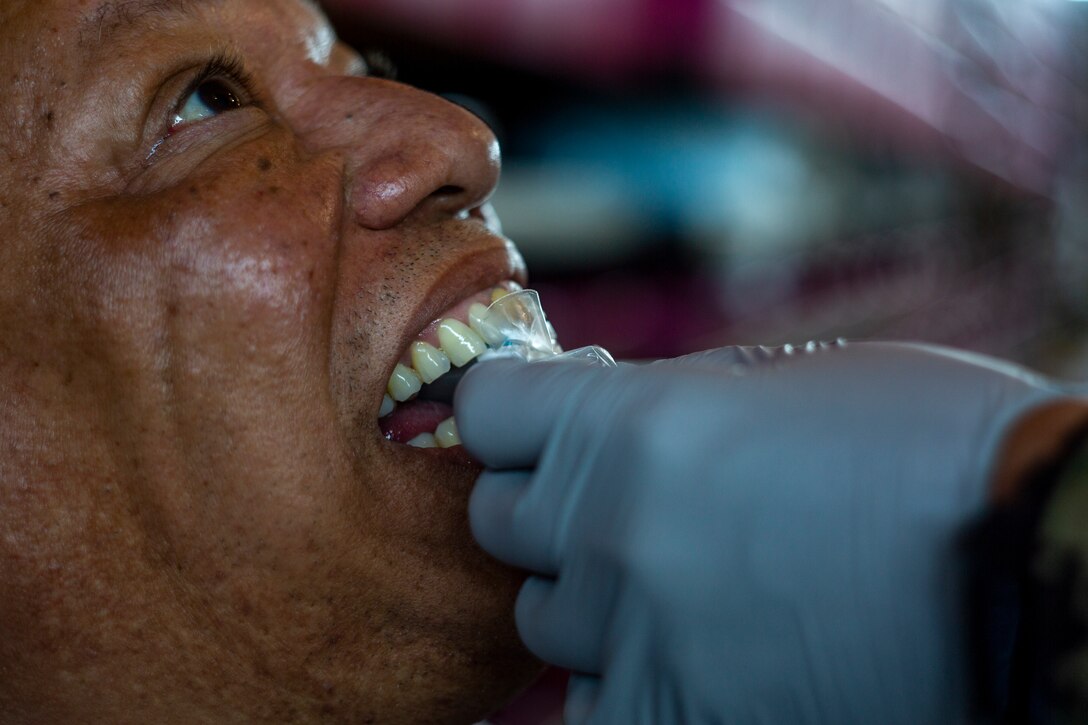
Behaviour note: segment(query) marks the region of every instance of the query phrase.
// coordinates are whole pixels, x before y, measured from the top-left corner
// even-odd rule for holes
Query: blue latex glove
[[[515,618],[527,647],[547,662],[575,671],[565,710],[569,723],[952,723],[965,719],[967,698],[957,537],[984,507],[990,464],[1009,422],[1060,391],[1019,368],[949,350],[904,344],[850,344],[779,350],[730,348],[651,365],[605,369],[578,363],[490,361],[469,372],[456,394],[456,415],[466,449],[487,465],[469,504],[472,529],[481,546],[498,559],[534,572],[519,595]]]

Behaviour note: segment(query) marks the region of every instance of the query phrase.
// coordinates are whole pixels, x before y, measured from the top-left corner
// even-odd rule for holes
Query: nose
[[[462,215],[480,207],[492,193],[498,181],[501,163],[498,142],[489,128],[475,115],[434,95],[391,81],[369,78],[336,77],[316,81],[293,105],[288,117],[310,151],[338,151],[346,157],[348,179],[347,198],[358,224],[372,230],[389,229],[409,219],[430,221]]]

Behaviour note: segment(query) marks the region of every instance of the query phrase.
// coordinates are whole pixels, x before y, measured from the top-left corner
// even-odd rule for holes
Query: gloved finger
[[[751,347],[729,346],[689,354],[679,357],[653,361],[652,366],[675,367],[683,367],[703,370],[710,369],[717,372],[736,373],[752,367],[775,357],[774,349],[765,347]]]
[[[564,709],[564,725],[583,725],[589,721],[595,711],[601,685],[601,678],[585,675],[573,674],[570,679],[567,690]]]
[[[498,469],[525,469],[534,465],[556,421],[576,407],[588,386],[614,370],[577,360],[526,363],[518,360],[500,359],[477,364],[467,373],[457,388],[454,405],[459,432],[466,450],[487,467]]]
[[[469,499],[469,523],[474,537],[481,547],[492,556],[512,566],[543,574],[554,574],[557,566],[551,550],[551,521],[547,516],[525,516],[523,500],[533,474],[525,471],[484,472],[477,481]]]
[[[653,366],[678,367],[738,375],[743,375],[763,365],[774,363],[845,347],[847,343],[841,339],[833,342],[819,341],[812,341],[802,345],[785,345],[777,347],[753,346],[732,346],[698,352],[676,358],[654,361]]]
[[[531,577],[523,584],[516,602],[515,617],[519,635],[531,652],[548,663],[567,669],[596,675],[601,669],[601,654],[607,629],[600,611],[603,600],[584,586],[569,586],[551,579]],[[565,570],[561,576],[565,577],[569,575]]]

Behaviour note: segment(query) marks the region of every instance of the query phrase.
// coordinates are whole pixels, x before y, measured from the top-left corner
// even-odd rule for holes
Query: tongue
[[[381,431],[387,439],[400,443],[406,443],[422,433],[433,433],[440,423],[453,415],[453,408],[448,404],[434,401],[414,400],[414,401],[398,404],[393,413],[379,420]]]

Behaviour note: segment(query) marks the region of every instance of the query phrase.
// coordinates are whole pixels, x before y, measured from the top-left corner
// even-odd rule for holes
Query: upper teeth
[[[442,319],[437,326],[438,347],[421,340],[412,343],[409,349],[411,366],[401,363],[396,366],[387,385],[388,394],[383,399],[378,416],[385,417],[395,411],[396,403],[408,401],[419,393],[423,384],[431,384],[450,371],[452,366],[463,367],[484,353],[489,347],[499,347],[504,341],[502,334],[486,322],[488,307],[476,302],[468,310],[468,323],[452,318]],[[435,434],[440,446],[459,445],[455,424],[451,418],[443,424]],[[493,302],[505,297],[511,291],[497,287],[489,296]],[[427,445],[436,438],[422,436],[410,441],[412,445]]]
[[[451,369],[451,359],[442,351],[423,341],[416,341],[411,348],[412,366],[424,383],[432,383]]]
[[[488,312],[488,308],[480,303],[474,303],[469,309],[468,313],[470,326],[490,347],[499,347],[504,341],[504,337],[500,331],[495,328],[492,324],[486,321]]]
[[[486,351],[487,347],[483,338],[462,322],[454,319],[446,319],[441,322],[438,329],[438,337],[442,348],[448,356],[449,361],[458,367],[462,367]]]
[[[422,380],[419,374],[413,369],[398,363],[388,383],[388,391],[393,400],[397,402],[402,402],[406,401],[419,392],[422,386]]]

